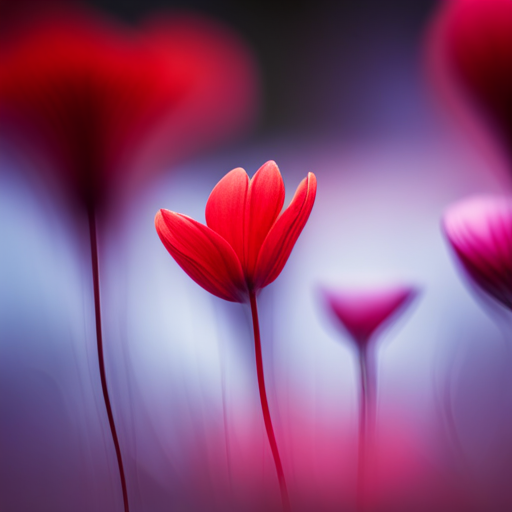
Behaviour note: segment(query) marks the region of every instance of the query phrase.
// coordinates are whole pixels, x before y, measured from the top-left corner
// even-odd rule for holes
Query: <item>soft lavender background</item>
[[[424,28],[434,3],[424,2],[416,10],[394,1],[385,17],[375,3],[363,2],[360,9],[349,3],[332,11],[301,5],[277,40],[274,61],[258,42],[256,23],[246,34],[261,62],[268,103],[259,129],[251,139],[180,165],[149,185],[100,235],[102,293],[108,377],[126,465],[133,512],[279,510],[278,489],[258,402],[249,315],[243,306],[223,303],[194,284],[171,259],[156,236],[152,217],[161,206],[204,220],[204,204],[213,186],[228,170],[241,165],[251,174],[268,159],[277,160],[285,180],[288,201],[299,181],[311,170],[318,176],[318,197],[313,213],[280,278],[260,295],[264,357],[270,393],[271,407],[296,510],[354,510],[356,398],[354,353],[330,321],[316,292],[319,284],[348,285],[399,281],[419,285],[423,292],[406,316],[383,336],[379,357],[379,429],[383,437],[378,510],[459,510],[453,500],[465,503],[463,510],[510,511],[509,481],[512,476],[512,358],[506,318],[472,295],[439,230],[441,214],[450,202],[475,192],[508,192],[510,180],[497,148],[494,159],[479,150],[442,109],[428,83],[422,60]],[[86,231],[80,232],[52,196],[25,180],[26,163],[14,149],[3,147],[0,157],[0,511],[5,512],[116,512],[122,509],[116,464],[99,385],[95,343],[93,302]],[[280,57],[286,90],[281,91],[270,76]],[[449,411],[440,398],[448,389],[451,394]],[[277,116],[268,105],[277,105],[283,100]],[[230,16],[243,27],[244,16]]]

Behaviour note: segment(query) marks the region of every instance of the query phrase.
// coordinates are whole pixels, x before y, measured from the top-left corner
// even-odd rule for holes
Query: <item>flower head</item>
[[[512,2],[508,0],[451,0],[444,2],[433,28],[431,43],[432,56],[439,75],[437,79],[444,82],[445,95],[450,95],[454,107],[460,111],[457,99],[450,90],[454,84],[458,94],[470,100],[495,130],[512,157],[512,103],[511,99],[512,81]]]
[[[459,202],[453,205],[448,209],[443,218],[443,228],[447,238],[471,279],[486,292],[508,308],[512,310],[512,199],[503,197],[483,196],[477,196]]]
[[[156,215],[155,224],[159,237],[173,258],[194,281],[211,293],[228,301],[239,302],[245,301],[249,292],[255,292],[273,282],[281,272],[296,242],[310,215],[316,196],[316,177],[311,172],[299,185],[290,205],[281,213],[285,194],[283,181],[276,163],[270,160],[260,168],[250,180],[243,168],[237,168],[228,173],[215,187],[209,197],[206,207],[206,226],[185,215],[162,209]]]
[[[417,289],[407,286],[392,286],[394,287],[379,288],[364,290],[349,290],[323,291],[324,298],[335,316],[341,323],[357,346],[362,347],[366,345],[376,331],[391,319],[394,315],[414,298],[417,293]]]
[[[101,18],[71,8],[60,14],[48,14],[17,31],[0,48],[2,67],[0,74],[0,115],[19,130],[24,140],[30,135],[30,143],[36,143],[50,158],[58,181],[80,207],[99,209],[126,188],[134,188],[163,155],[173,163],[195,151],[225,138],[246,125],[254,110],[256,90],[252,60],[241,41],[227,30],[202,17],[179,15],[165,16],[133,33],[110,24]]]

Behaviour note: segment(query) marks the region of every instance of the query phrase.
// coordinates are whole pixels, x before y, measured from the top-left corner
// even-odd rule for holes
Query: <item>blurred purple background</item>
[[[472,294],[439,229],[442,211],[455,200],[476,192],[507,193],[510,188],[510,166],[491,139],[484,153],[445,109],[431,84],[425,65],[425,36],[438,2],[429,1],[287,2],[115,2],[88,2],[95,8],[134,26],[146,15],[156,15],[163,9],[186,9],[217,20],[237,32],[255,55],[262,95],[253,132],[179,162],[147,183],[100,233],[100,267],[107,368],[112,399],[126,465],[130,500],[133,512],[188,511],[280,511],[277,480],[266,440],[257,392],[249,311],[244,306],[215,299],[190,280],[168,255],[157,236],[152,221],[158,208],[167,208],[203,221],[207,196],[219,179],[234,167],[243,166],[251,176],[269,158],[278,162],[287,188],[287,203],[300,180],[311,170],[318,178],[318,194],[313,213],[281,276],[260,295],[263,347],[272,411],[294,511],[354,511],[357,403],[354,352],[329,321],[317,287],[399,282],[418,286],[423,291],[410,311],[383,337],[379,352],[378,451],[372,511],[464,511],[509,512],[512,508],[512,363],[510,319],[493,304]],[[2,140],[0,158],[0,512],[115,512],[123,510],[116,464],[101,396],[96,359],[93,298],[88,243],[53,192],[26,178],[38,170],[20,149]],[[4,20],[4,29],[21,15],[13,11]]]

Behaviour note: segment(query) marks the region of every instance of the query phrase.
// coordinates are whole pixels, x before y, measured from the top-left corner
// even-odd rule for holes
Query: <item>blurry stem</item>
[[[100,375],[102,391],[112,437],[115,449],[122,489],[124,506],[124,512],[129,512],[129,507],[126,480],[118,437],[115,424],[107,385],[103,346],[100,295],[100,287],[96,222],[96,218],[94,208],[88,208],[88,218],[90,238],[91,256],[94,297],[96,334],[98,357]]]
[[[376,384],[373,360],[371,350],[368,346],[368,343],[363,343],[358,346],[359,366],[359,418],[358,461],[357,486],[356,508],[357,512],[364,512],[366,503],[365,499],[368,489],[368,448],[372,440],[375,422],[376,409]]]
[[[283,469],[274,432],[270,414],[266,391],[264,376],[262,352],[258,313],[255,292],[250,290],[250,301],[254,332],[255,352],[258,384],[264,422],[268,439],[271,449],[275,465],[280,487],[283,510],[286,512],[290,512],[291,509],[288,492]]]
[[[453,407],[453,391],[454,381],[458,376],[458,372],[454,371],[455,361],[453,361],[446,374],[442,391],[441,404],[449,441],[454,452],[467,474],[471,474],[471,470],[459,433]]]

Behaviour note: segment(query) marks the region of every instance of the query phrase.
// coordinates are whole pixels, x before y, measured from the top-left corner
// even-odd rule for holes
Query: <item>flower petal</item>
[[[397,317],[397,313],[405,310],[405,306],[419,293],[415,287],[396,285],[386,287],[376,287],[368,289],[322,290],[325,301],[355,343],[361,347],[367,344],[377,330],[390,323],[392,319]]]
[[[458,1],[442,2],[432,42],[438,45],[438,54],[434,56],[441,67],[438,70],[446,76],[438,77],[448,81],[448,86],[453,88],[462,101],[469,100],[482,121],[488,122],[512,157],[512,103],[511,99],[512,79],[512,2],[508,0],[466,0]],[[460,110],[459,105],[453,105]],[[460,99],[454,96],[455,101]]]
[[[258,170],[250,181],[246,217],[245,259],[242,263],[249,282],[253,282],[257,259],[262,245],[282,209],[285,196],[284,184],[277,165],[274,161],[268,161]]]
[[[244,262],[244,242],[245,214],[249,182],[249,178],[246,172],[241,168],[236,168],[221,179],[211,192],[206,205],[205,215],[207,226],[220,235],[231,245],[241,262]]]
[[[486,196],[479,196],[458,202],[449,208],[443,219],[443,228],[448,239],[469,275],[480,287],[507,307],[512,310],[512,202],[509,198]]]
[[[257,263],[255,283],[260,288],[265,287],[276,279],[285,265],[294,246],[310,215],[315,200],[317,187],[316,176],[311,172],[299,185],[294,197],[289,205],[272,227],[261,248]]]
[[[161,209],[155,217],[155,226],[160,239],[171,255],[180,266],[195,282],[214,295],[228,301],[237,302],[243,302],[246,297],[246,286],[245,281],[240,263],[235,253],[229,244],[213,230],[184,215],[167,210]]]

